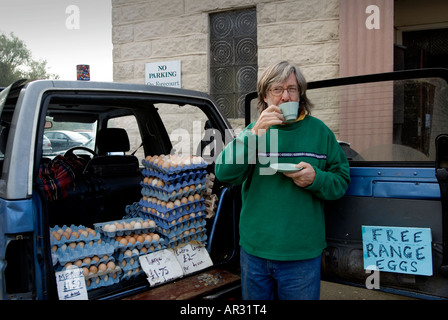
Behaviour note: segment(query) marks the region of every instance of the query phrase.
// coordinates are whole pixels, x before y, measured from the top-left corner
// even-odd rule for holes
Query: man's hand
[[[279,107],[274,105],[271,105],[262,112],[259,117],[257,121],[251,131],[252,133],[260,136],[264,134],[271,126],[275,125],[279,125],[285,123],[285,119]]]
[[[313,183],[316,176],[316,173],[313,167],[308,163],[304,162],[301,162],[295,166],[298,167],[303,167],[303,169],[299,171],[291,173],[284,173],[284,175],[292,179],[295,184],[300,187],[307,187],[311,185]]]

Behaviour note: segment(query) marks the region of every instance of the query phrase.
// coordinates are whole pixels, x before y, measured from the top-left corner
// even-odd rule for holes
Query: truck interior
[[[49,90],[42,99],[42,110],[37,131],[34,170],[34,188],[42,207],[42,227],[46,269],[49,275],[44,284],[49,299],[59,299],[54,273],[65,268],[60,259],[55,263],[58,247],[54,245],[51,231],[80,226],[98,231],[98,224],[141,217],[154,218],[142,212],[144,159],[149,156],[174,155],[200,156],[208,160],[213,157],[218,139],[224,138],[226,125],[216,112],[210,101],[202,98],[143,93],[59,90]],[[152,234],[159,233],[164,240],[153,251],[177,246],[192,241],[198,241],[205,246],[214,265],[202,272],[212,272],[212,280],[218,285],[208,287],[203,283],[194,290],[180,293],[176,287],[161,285],[156,296],[183,294],[189,299],[215,295],[220,291],[240,286],[237,274],[237,218],[233,214],[235,205],[232,188],[225,187],[213,176],[214,164],[206,162],[203,179],[196,186],[203,210],[194,212],[204,223],[199,228],[203,231],[200,239],[193,234],[183,237],[163,238],[163,230],[151,229]],[[140,268],[134,268],[132,272],[123,267],[114,283],[97,280],[97,285],[88,288],[89,299],[138,299],[136,295],[151,291],[144,271]],[[33,247],[30,240],[29,257],[14,253],[14,241],[11,241],[6,259],[12,262],[6,268],[8,292],[12,295],[30,290],[29,279],[24,279],[22,283],[7,279],[15,279],[31,269],[33,258]],[[89,132],[92,137],[87,143],[61,151],[44,148],[42,138],[46,131],[67,130],[78,132]],[[16,96],[10,95],[1,116],[7,129],[22,85],[15,90]],[[119,266],[118,253],[115,249],[114,262]],[[151,299],[147,294],[140,298]],[[197,130],[193,139],[192,130]],[[3,141],[8,141],[6,133]],[[222,135],[212,134],[221,131]]]

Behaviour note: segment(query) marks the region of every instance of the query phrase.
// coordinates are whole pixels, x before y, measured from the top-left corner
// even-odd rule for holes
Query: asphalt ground
[[[321,296],[320,300],[416,300],[416,299],[404,296],[388,293],[382,292],[378,290],[373,289],[369,290],[369,289],[351,286],[329,282],[321,281]]]

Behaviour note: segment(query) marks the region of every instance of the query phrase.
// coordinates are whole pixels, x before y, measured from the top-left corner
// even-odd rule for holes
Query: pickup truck
[[[234,137],[231,126],[208,95],[188,90],[129,84],[42,80],[32,82],[18,81],[0,91],[1,136],[0,161],[1,173],[0,196],[0,300],[32,299],[64,299],[83,295],[89,299],[193,299],[206,296],[210,299],[221,296],[233,288],[239,288],[237,241],[237,232],[238,192],[214,179],[214,145],[223,145],[214,140]],[[170,249],[174,250],[192,242],[207,251],[203,259],[210,258],[212,265],[173,279],[160,275],[160,281],[149,282],[147,273],[138,262],[140,257]],[[92,138],[85,143],[63,151],[43,148],[43,134],[62,130],[93,133]],[[75,294],[61,291],[70,276],[83,281]],[[162,161],[162,157],[171,168],[155,167],[155,159]],[[83,271],[83,275],[67,275],[76,268]]]
[[[132,84],[42,80],[33,82],[19,81],[0,91],[0,167],[0,299],[61,299],[61,275],[75,265],[86,272],[80,279],[89,299],[216,299],[239,298],[239,265],[238,222],[241,203],[239,186],[227,185],[214,178],[214,160],[225,144],[235,137],[238,120],[225,118],[208,94],[188,90]],[[427,299],[448,299],[448,188],[448,70],[432,69],[395,72],[310,82],[308,86],[308,95],[314,104],[313,115],[323,120],[336,134],[351,166],[351,183],[344,198],[325,203],[327,247],[322,255],[322,279],[329,281]],[[196,243],[205,249],[213,264],[176,279],[151,284],[149,272],[134,263],[144,257],[181,247],[186,243]],[[169,177],[153,176],[155,161],[160,168],[186,155],[190,163],[199,164],[199,178],[174,190],[182,198],[170,198],[172,194],[156,193],[171,186]],[[43,134],[54,129],[94,133],[88,144],[61,152],[43,151]],[[156,224],[155,228],[143,229],[140,234],[152,234],[152,240],[136,246],[124,245],[119,242],[131,234],[117,224],[150,217]],[[182,216],[182,222],[170,219],[167,227],[158,215],[168,213],[167,204],[199,193],[201,199],[184,204],[189,208],[196,205],[193,218]],[[99,261],[95,263],[89,253],[72,260],[63,250],[85,252],[75,246],[81,242],[98,249]],[[257,117],[254,92],[247,95],[245,102],[245,126]],[[86,241],[63,234],[68,228],[87,234]],[[93,265],[98,268],[111,261],[115,267],[103,271],[87,268]],[[112,245],[113,249],[105,254],[101,250]],[[180,170],[178,176],[190,173]]]

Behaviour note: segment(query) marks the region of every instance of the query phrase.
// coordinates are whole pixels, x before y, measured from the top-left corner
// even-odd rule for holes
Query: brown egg
[[[114,270],[116,266],[114,262],[113,261],[109,261],[106,266],[107,266],[107,269]]]
[[[145,239],[144,238],[142,235],[139,235],[136,240],[137,240],[137,242],[143,243]]]
[[[103,272],[107,270],[107,265],[105,263],[101,263],[100,265],[99,263],[98,270],[101,272]]]
[[[166,208],[169,209],[174,209],[174,203],[172,201],[168,201],[170,202],[166,203]]]
[[[95,266],[93,265],[89,267],[89,272],[90,272],[94,274],[96,274],[98,272],[98,268]]]
[[[140,254],[146,254],[148,250],[146,247],[142,247],[140,250]]]
[[[120,230],[124,228],[122,224],[120,223],[115,223],[117,231],[118,230]]]
[[[65,231],[65,232],[61,235],[67,239],[65,240],[69,240],[70,238],[70,233],[69,233]]]
[[[125,246],[128,244],[128,240],[127,240],[124,238],[122,238],[119,243]]]

